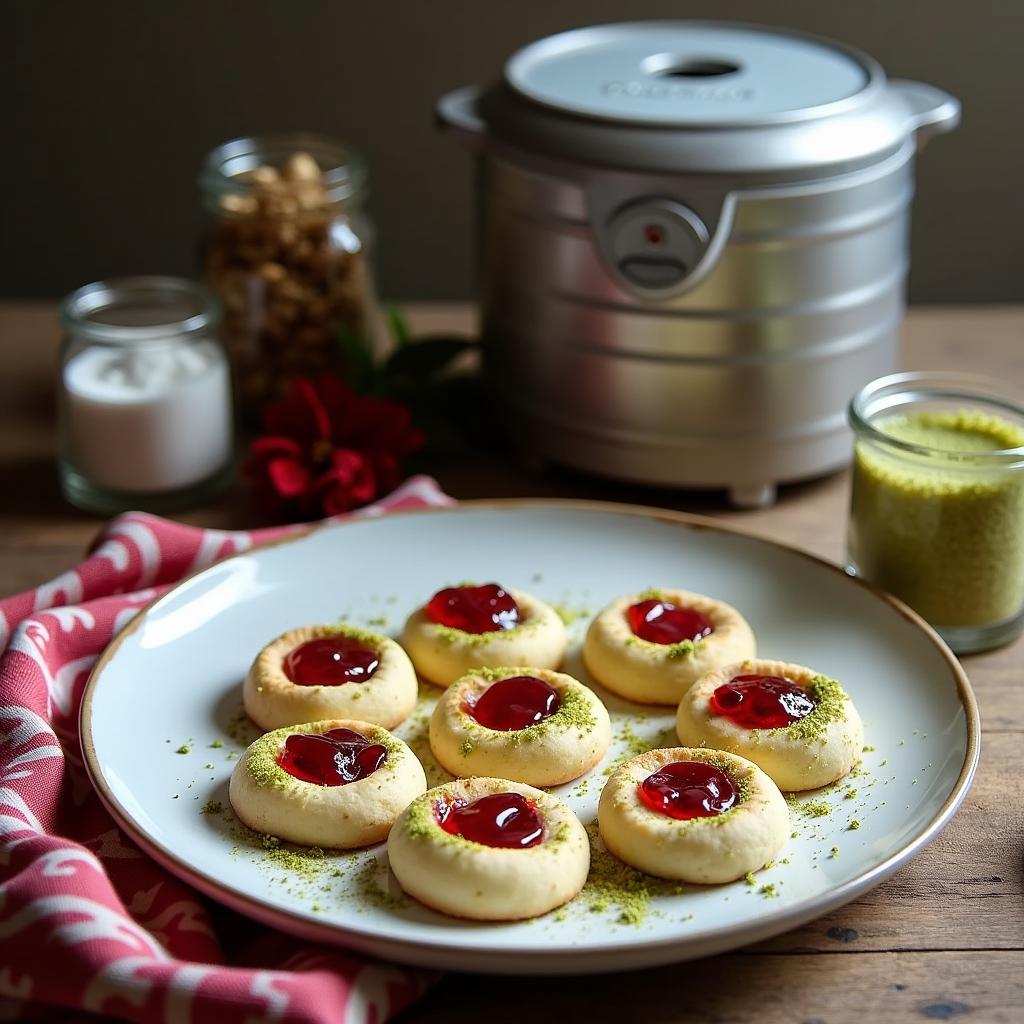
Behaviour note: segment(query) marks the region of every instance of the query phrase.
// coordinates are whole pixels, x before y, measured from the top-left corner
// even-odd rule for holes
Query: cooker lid
[[[505,65],[505,82],[519,96],[563,114],[637,125],[689,127],[750,127],[827,116],[856,105],[872,84],[885,80],[880,67],[868,57],[823,40],[759,27],[698,22],[656,21],[590,27],[566,32],[536,42],[515,53]]]
[[[585,174],[615,167],[629,172],[714,175],[743,187],[813,180],[871,165],[908,143],[954,127],[960,106],[953,97],[922,83],[889,81],[876,61],[851,49],[807,35],[759,27],[706,22],[656,21],[597,26],[569,31],[533,43],[511,57],[500,80],[490,87],[457,89],[438,100],[439,118],[471,145],[514,149],[518,159],[552,158]]]

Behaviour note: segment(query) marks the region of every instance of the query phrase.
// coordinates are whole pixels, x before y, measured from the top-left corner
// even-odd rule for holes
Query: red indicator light
[[[644,231],[645,241],[650,245],[661,245],[664,240],[664,232],[661,226],[652,223],[645,226]]]

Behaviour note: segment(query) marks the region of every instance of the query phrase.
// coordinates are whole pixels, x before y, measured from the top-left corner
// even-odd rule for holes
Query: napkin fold
[[[240,929],[232,913],[206,906],[193,890],[152,861],[128,840],[102,806],[86,775],[79,744],[78,709],[89,670],[114,634],[143,607],[181,577],[258,543],[306,528],[294,526],[241,533],[198,528],[133,511],[116,518],[102,531],[84,562],[50,582],[0,601],[0,910],[0,1019],[41,1018],[60,1008],[148,1022],[334,1022],[380,1024],[415,999],[429,982],[429,974],[304,942],[251,923]],[[454,504],[429,477],[413,477],[382,501],[352,514],[363,518],[403,509]]]

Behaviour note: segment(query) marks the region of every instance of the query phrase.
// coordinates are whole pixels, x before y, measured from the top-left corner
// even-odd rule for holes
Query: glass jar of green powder
[[[932,624],[954,650],[963,653],[987,649],[1008,642],[1024,630],[1024,396],[994,380],[949,373],[900,373],[877,379],[854,396],[848,409],[855,442],[847,569],[902,599]]]

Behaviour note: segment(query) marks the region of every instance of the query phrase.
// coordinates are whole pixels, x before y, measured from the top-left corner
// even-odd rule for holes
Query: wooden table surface
[[[970,795],[951,825],[910,864],[866,896],[815,922],[755,946],[699,962],[625,974],[580,978],[514,980],[485,976],[447,976],[401,1018],[407,1024],[436,1021],[498,1024],[585,1016],[587,1022],[800,1022],[804,1024],[962,1019],[983,1024],[1024,1019],[1024,641],[963,661],[981,706],[983,733],[981,765]],[[59,334],[52,303],[0,304],[0,465],[0,593],[6,594],[42,582],[77,561],[101,522],[64,505],[55,482],[52,384]],[[842,557],[847,491],[845,474],[782,489],[775,507],[743,512],[727,508],[721,495],[670,491],[610,483],[563,470],[529,473],[494,456],[479,455],[430,465],[442,486],[455,497],[556,496],[626,501],[696,511],[837,561]],[[919,308],[908,315],[903,337],[906,368],[970,370],[1024,384],[1024,308]],[[209,506],[181,518],[209,526],[246,527],[254,522],[240,490]],[[416,307],[410,310],[416,331],[473,330],[469,307]]]

